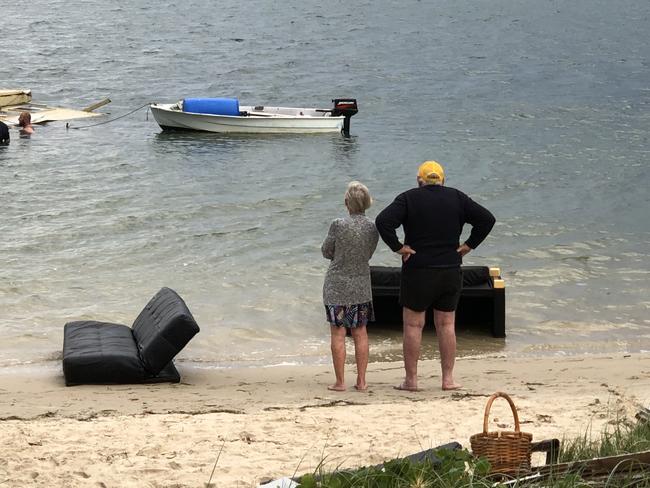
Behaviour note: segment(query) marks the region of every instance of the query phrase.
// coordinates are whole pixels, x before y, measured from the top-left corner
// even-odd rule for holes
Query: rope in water
[[[127,113],[109,120],[89,125],[76,127],[70,126],[70,123],[66,123],[66,130],[71,129],[83,129],[97,126],[107,124],[111,122],[115,121],[128,116],[146,107],[149,107],[150,103],[149,102]]]

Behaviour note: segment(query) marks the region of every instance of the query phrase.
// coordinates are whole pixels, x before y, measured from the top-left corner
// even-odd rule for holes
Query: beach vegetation
[[[621,463],[604,472],[595,475],[588,470],[578,468],[554,474],[552,469],[538,479],[522,477],[518,479],[507,479],[490,474],[490,464],[486,459],[476,458],[466,449],[440,449],[435,451],[436,463],[429,459],[419,462],[413,462],[407,459],[391,460],[380,465],[350,470],[325,471],[325,463],[321,463],[314,473],[307,474],[297,479],[299,488],[475,488],[503,486],[536,486],[550,488],[613,487],[650,487],[650,466],[637,463]],[[601,434],[594,439],[590,428],[582,436],[562,441],[557,463],[575,463],[579,466],[581,461],[650,451],[650,422],[635,423],[625,420],[611,421]]]
[[[402,459],[389,461],[380,466],[366,467],[355,470],[324,473],[321,466],[317,473],[301,476],[299,486],[303,488],[347,488],[356,487],[379,488],[439,488],[452,488],[469,486],[480,487],[492,485],[486,479],[489,469],[489,464],[486,460],[473,458],[467,450],[460,450],[440,449],[435,453],[440,462],[435,463],[430,460],[425,460],[421,462],[413,462],[407,459]]]
[[[627,419],[619,419],[609,422],[599,435],[594,439],[591,429],[587,429],[584,434],[576,438],[562,440],[559,456],[559,462],[566,462],[639,452],[650,450],[650,422],[632,422]]]

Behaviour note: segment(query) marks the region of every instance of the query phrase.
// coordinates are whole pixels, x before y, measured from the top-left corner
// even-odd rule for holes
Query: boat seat
[[[148,303],[135,320],[131,327],[121,324],[94,321],[90,320],[65,323],[64,329],[63,356],[63,369],[66,386],[85,384],[114,384],[180,382],[180,376],[173,363],[173,359],[200,329],[182,298],[174,291],[168,288],[162,288]]]

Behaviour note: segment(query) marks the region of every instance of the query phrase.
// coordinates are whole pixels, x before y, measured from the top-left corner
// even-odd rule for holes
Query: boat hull
[[[49,106],[42,103],[31,103],[32,97],[31,90],[0,90],[0,120],[6,124],[17,125],[21,112],[27,112],[31,114],[31,124],[43,124],[48,122],[70,120],[91,117],[96,117],[103,114],[92,111],[110,102],[108,98],[81,110]]]
[[[270,113],[263,115],[233,116],[205,114],[183,112],[177,109],[172,109],[175,104],[151,104],[150,109],[156,121],[163,130],[189,130],[224,133],[311,133],[340,132],[343,127],[344,117],[333,117],[328,114],[321,116],[299,115],[284,115],[272,113],[271,108],[266,109]],[[300,112],[314,111],[314,109],[292,109],[277,107],[281,111],[294,110]],[[246,109],[251,107],[240,107]]]
[[[28,103],[32,100],[31,94],[31,90],[0,90],[0,107],[4,107]]]

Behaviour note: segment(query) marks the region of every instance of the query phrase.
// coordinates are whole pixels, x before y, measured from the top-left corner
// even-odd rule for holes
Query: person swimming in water
[[[18,124],[20,128],[20,134],[29,136],[34,133],[34,129],[31,122],[31,114],[25,111],[20,113],[18,121]]]

